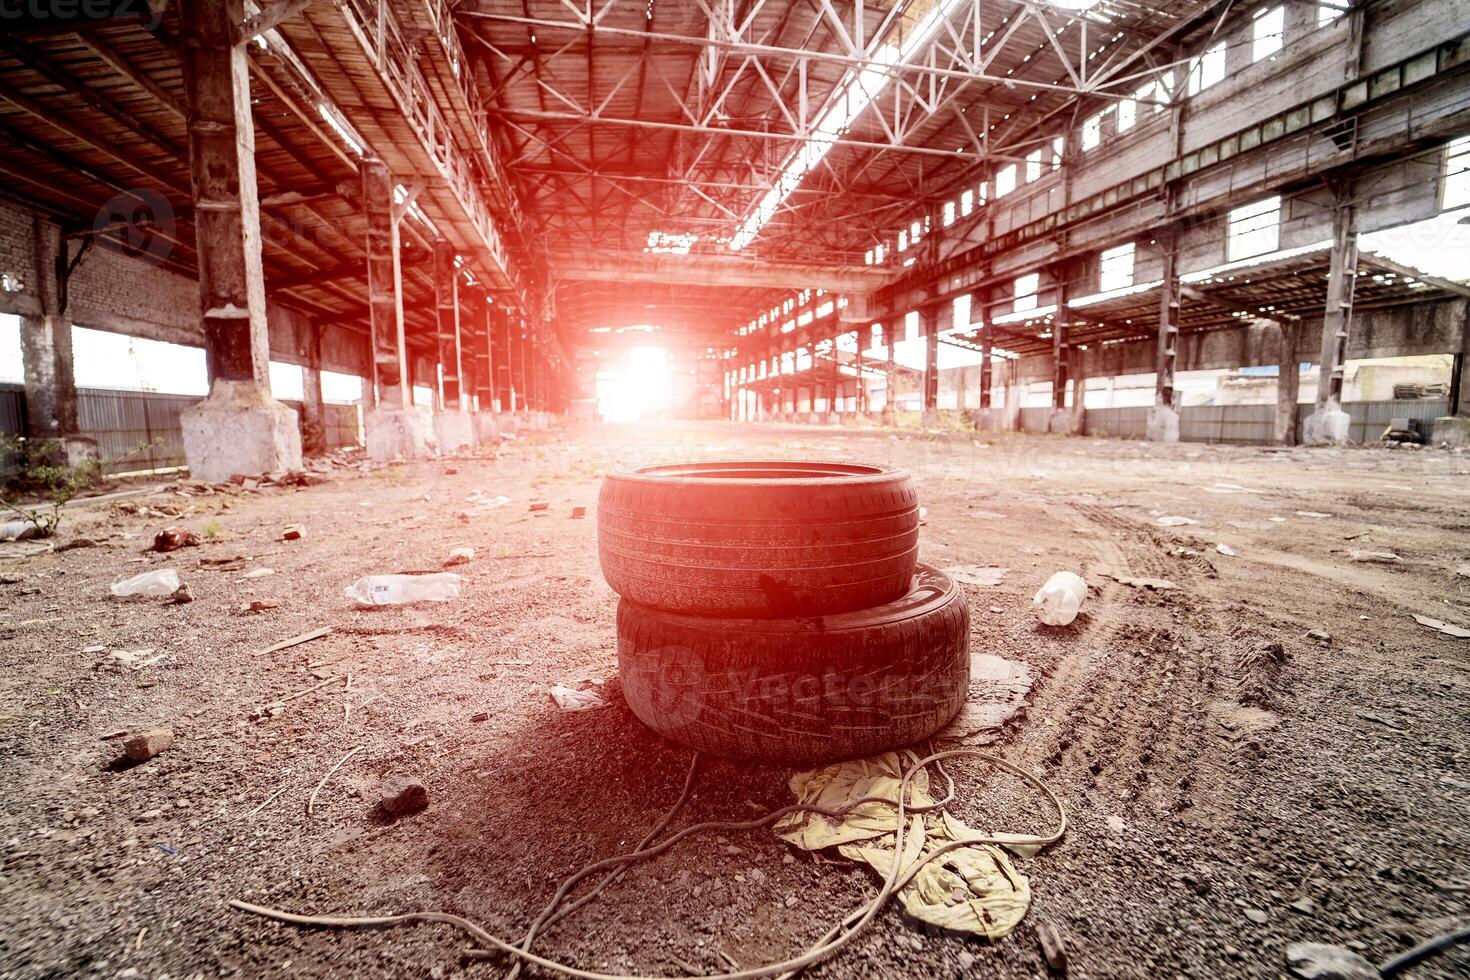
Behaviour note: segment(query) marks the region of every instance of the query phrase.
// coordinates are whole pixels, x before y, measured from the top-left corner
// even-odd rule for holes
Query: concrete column
[[[301,440],[296,413],[271,397],[268,371],[269,349],[247,54],[236,38],[244,16],[243,0],[221,0],[199,5],[179,22],[181,59],[187,108],[187,124],[201,309],[210,395],[180,415],[186,461],[196,480],[225,481],[234,473],[256,474],[301,467]]]
[[[494,370],[495,411],[502,426],[512,409],[513,389],[511,366],[511,311],[501,304],[495,304],[491,309],[493,340],[491,357]]]
[[[866,418],[868,410],[868,396],[865,375],[865,344],[871,336],[869,328],[862,327],[854,331],[856,343],[855,363],[856,373],[855,402],[855,411],[860,418]]]
[[[1350,417],[1341,408],[1345,354],[1351,323],[1353,299],[1357,267],[1357,245],[1353,222],[1353,209],[1348,199],[1348,188],[1343,184],[1335,188],[1333,234],[1322,333],[1319,382],[1315,409],[1303,423],[1303,442],[1308,445],[1343,444],[1348,440]]]
[[[1179,416],[1174,407],[1174,377],[1182,300],[1177,267],[1177,243],[1173,228],[1160,234],[1158,239],[1163,252],[1164,266],[1161,286],[1155,403],[1148,411],[1146,422],[1146,438],[1150,441],[1177,442],[1179,438]]]
[[[1007,365],[1007,374],[1005,382],[1005,403],[1001,428],[1005,431],[1020,431],[1021,395],[1020,386],[1018,382],[1019,360],[1010,360]]]
[[[32,440],[46,440],[44,447],[33,441],[31,454],[40,460],[42,447],[48,462],[75,466],[97,457],[96,441],[81,436],[73,364],[72,328],[64,307],[64,281],[70,270],[67,245],[59,227],[37,215],[31,218],[32,249],[35,262],[31,289],[35,294],[35,309],[20,316],[20,325],[27,428],[25,435]],[[56,271],[48,276],[47,264]]]
[[[314,321],[309,325],[310,332],[305,353],[306,364],[302,369],[303,403],[301,428],[304,454],[319,455],[325,453],[327,449],[325,405],[323,399],[320,371],[321,365],[321,326]]]
[[[897,376],[894,352],[895,331],[890,321],[881,326],[885,349],[886,395],[881,417],[882,424],[890,426],[895,424]]]
[[[465,332],[467,363],[474,365],[470,372],[476,408],[473,418],[477,443],[492,445],[498,441],[499,434],[495,411],[493,344],[493,313],[489,297],[482,288],[476,288],[469,292],[461,310]]]
[[[1460,336],[1460,350],[1454,355],[1449,394],[1449,410],[1452,414],[1436,419],[1434,424],[1433,439],[1435,443],[1461,447],[1470,446],[1470,387],[1465,376],[1467,363],[1470,359],[1470,300],[1462,300],[1456,312]]]
[[[1300,381],[1296,348],[1298,329],[1297,324],[1284,321],[1275,321],[1279,334],[1277,401],[1273,429],[1273,444],[1288,446],[1296,444],[1296,423]]]
[[[1048,422],[1048,430],[1054,433],[1072,435],[1079,431],[1079,418],[1076,412],[1066,406],[1068,383],[1072,375],[1073,362],[1069,321],[1067,269],[1057,267],[1055,291],[1057,312],[1053,327],[1052,409]]]
[[[839,340],[839,333],[833,333],[831,340],[831,362],[829,378],[829,394],[827,408],[826,423],[833,425],[840,424],[840,418],[838,404],[841,398],[842,382]]]
[[[404,335],[401,268],[394,181],[384,161],[369,157],[360,163],[361,203],[366,221],[365,245],[373,379],[376,400],[371,410],[365,414],[365,438],[368,457],[379,461],[425,457],[428,453],[428,433],[423,416],[410,405],[411,386]]]
[[[923,418],[926,423],[937,421],[939,383],[937,310],[932,307],[920,309],[920,324],[925,343],[926,359],[923,381]]]
[[[445,240],[435,240],[433,248],[433,272],[435,288],[437,334],[440,370],[439,410],[434,417],[436,443],[441,452],[451,452],[475,443],[474,425],[465,404],[463,380],[465,360],[462,353],[458,273],[452,244]]]
[[[1086,435],[1086,409],[1085,402],[1087,377],[1084,356],[1085,352],[1074,347],[1070,349],[1069,356],[1070,365],[1069,372],[1072,388],[1073,403],[1070,410],[1072,417],[1070,435]]]

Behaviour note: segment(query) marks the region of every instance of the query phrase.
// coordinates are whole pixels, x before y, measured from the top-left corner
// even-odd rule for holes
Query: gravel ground
[[[674,425],[565,429],[508,443],[498,456],[333,471],[325,485],[188,496],[167,492],[71,511],[56,541],[90,538],[96,546],[28,556],[20,545],[0,556],[0,777],[7,797],[0,811],[0,977],[495,976],[507,963],[466,957],[467,938],[441,925],[352,932],[294,930],[229,910],[229,898],[317,913],[457,912],[502,935],[518,934],[571,871],[633,845],[678,797],[691,754],[648,733],[615,698],[607,710],[565,714],[547,698],[551,685],[615,675],[614,597],[596,569],[597,477],[616,464],[743,455],[892,461],[911,469],[927,511],[922,557],[931,563],[1005,566],[998,586],[969,586],[974,651],[1024,662],[1036,678],[1027,702],[990,748],[1057,787],[1072,822],[1063,842],[1018,864],[1033,886],[1033,907],[1020,929],[994,945],[919,929],[893,909],[815,976],[1047,976],[1035,929],[1049,921],[1065,939],[1072,977],[1283,976],[1288,942],[1346,943],[1377,963],[1467,916],[1470,767],[1466,741],[1469,644],[1415,623],[1412,612],[1470,625],[1470,457],[1437,451],[1293,450],[1011,437],[977,440],[789,427]],[[548,935],[538,950],[589,969],[675,976],[758,964],[797,952],[876,887],[868,872],[790,851],[765,831],[698,838],[630,873]],[[790,802],[788,770],[706,759],[676,824],[749,817]],[[475,547],[458,601],[359,611],[341,590],[362,574],[433,568],[457,545]],[[977,829],[1042,830],[1050,814],[1026,788],[969,760],[956,765],[959,815]],[[1068,629],[1039,626],[1029,599],[1049,573],[1077,569],[1093,586],[1082,617]],[[112,599],[109,582],[161,566],[178,569],[195,602]],[[376,809],[378,784],[394,774],[421,778],[431,797],[427,811],[391,820]],[[125,765],[118,731],[170,726],[175,745],[146,763]],[[175,523],[203,534],[203,544],[160,555],[144,551],[158,530]],[[1412,977],[1465,976],[1470,957],[1463,949],[1414,970]],[[322,626],[329,636],[266,655],[262,647]],[[1141,590],[1103,575],[1170,579],[1175,590]],[[156,662],[135,671],[112,654],[142,650]],[[1398,561],[1354,561],[1352,550],[1392,552]],[[286,523],[305,525],[302,541],[280,541]],[[332,679],[273,713],[263,707]]]

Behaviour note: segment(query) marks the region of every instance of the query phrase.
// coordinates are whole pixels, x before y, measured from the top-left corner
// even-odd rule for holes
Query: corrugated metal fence
[[[86,388],[78,390],[78,410],[81,433],[97,441],[99,454],[109,473],[177,466],[184,464],[180,412],[200,400],[195,396]],[[331,448],[360,444],[358,406],[329,404],[325,406],[327,445]],[[20,385],[0,385],[0,431],[23,435],[26,431],[24,391]],[[288,400],[286,404],[301,413],[302,403]],[[0,466],[8,469],[15,461],[5,457]]]

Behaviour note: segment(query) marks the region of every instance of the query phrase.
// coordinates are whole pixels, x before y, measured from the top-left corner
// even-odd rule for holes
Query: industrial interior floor
[[[1037,925],[1055,926],[1074,977],[1281,977],[1291,941],[1346,944],[1377,963],[1464,920],[1470,888],[1470,645],[1412,617],[1470,625],[1470,454],[1365,448],[1294,450],[1014,436],[960,438],[833,429],[676,424],[561,428],[505,443],[498,456],[331,470],[322,486],[203,492],[175,482],[157,494],[70,510],[55,543],[86,537],[95,545],[43,553],[33,544],[4,545],[0,591],[0,977],[434,977],[503,974],[507,960],[467,958],[468,936],[438,924],[379,931],[306,931],[229,910],[232,898],[308,913],[456,912],[503,936],[518,936],[568,873],[633,846],[679,796],[691,753],[648,733],[614,696],[606,710],[563,712],[547,696],[551,686],[615,675],[615,597],[599,576],[595,540],[598,476],[616,465],[738,456],[888,461],[910,469],[926,509],[921,558],[937,566],[1003,566],[997,585],[968,585],[974,653],[1013,660],[1032,685],[1004,727],[967,736],[1055,786],[1071,819],[1063,841],[1016,864],[1032,883],[1032,907],[1021,927],[994,945],[918,928],[893,907],[814,977],[1047,976]],[[634,870],[543,938],[537,951],[594,971],[676,976],[759,965],[799,952],[877,887],[871,872],[798,852],[760,830],[694,839]],[[789,768],[705,759],[675,824],[750,817],[790,802]],[[1034,791],[974,760],[958,762],[956,814],[978,829],[1042,830],[1051,816]],[[341,591],[361,575],[436,567],[457,545],[475,547],[458,601],[361,611]],[[1041,627],[1030,606],[1036,587],[1057,569],[1080,570],[1092,587],[1082,616],[1068,628]],[[112,581],[164,565],[178,570],[194,602],[112,598]],[[394,773],[421,778],[431,795],[426,811],[391,821],[376,810],[378,782]],[[146,763],[124,766],[116,732],[171,726],[176,744]],[[162,555],[146,551],[157,531],[177,523],[204,535],[202,544]],[[1412,977],[1465,976],[1470,956],[1463,948],[1413,970]],[[323,626],[329,635],[270,654],[263,647]],[[1155,592],[1103,574],[1170,580],[1178,588]],[[305,526],[301,541],[279,540],[288,523]]]

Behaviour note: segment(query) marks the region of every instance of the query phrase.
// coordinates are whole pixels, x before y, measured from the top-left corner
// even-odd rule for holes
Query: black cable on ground
[[[1390,977],[1422,961],[1470,938],[1470,923],[1467,923],[1450,932],[1422,943],[1394,957],[1380,965],[1378,969],[1383,977]]]
[[[1067,827],[1066,813],[1057,794],[1038,777],[1002,759],[974,749],[959,748],[931,754],[901,774],[895,801],[884,797],[863,797],[836,809],[804,804],[786,806],[751,821],[707,822],[688,827],[660,843],[588,865],[565,881],[548,907],[551,912],[578,882],[602,870],[619,869],[664,853],[685,838],[697,832],[749,830],[768,825],[793,812],[805,812],[840,818],[859,806],[875,803],[895,807],[894,858],[877,895],[842,918],[818,943],[797,956],[778,963],[713,975],[695,980],[748,980],[775,975],[788,977],[835,954],[873,920],[889,900],[927,864],[953,850],[975,844],[1010,846],[1021,843],[1045,846],[1061,838]],[[908,814],[937,809],[953,798],[953,782],[940,767],[951,788],[945,800],[919,807],[909,807],[906,797],[909,781],[929,765],[959,757],[979,758],[1024,779],[1043,793],[1058,811],[1058,824],[1054,830],[1044,835],[1011,836],[1004,840],[981,834],[948,843],[913,862],[900,874]],[[660,980],[664,978],[604,974],[549,960],[493,935],[477,924],[451,913],[428,911],[385,916],[355,917],[300,915],[232,899],[227,904],[238,910],[296,926],[336,928],[381,928],[421,922],[447,923],[470,934],[486,946],[505,952],[520,962],[531,963],[580,980]]]

